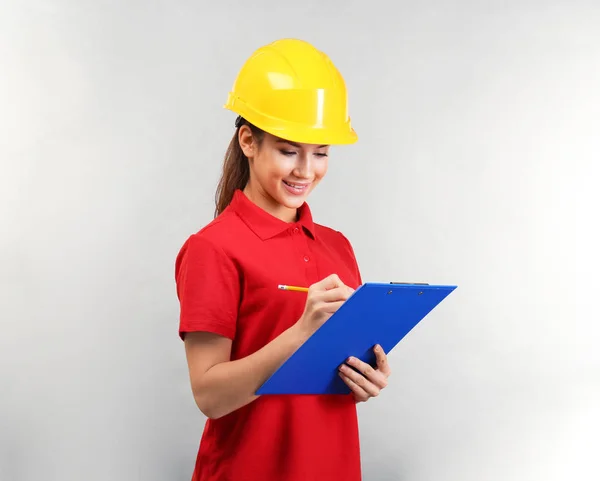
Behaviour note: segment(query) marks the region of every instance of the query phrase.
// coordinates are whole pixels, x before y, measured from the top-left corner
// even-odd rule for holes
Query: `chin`
[[[301,207],[304,203],[306,199],[307,195],[299,196],[291,196],[283,194],[278,201],[287,208],[293,209],[297,209]]]

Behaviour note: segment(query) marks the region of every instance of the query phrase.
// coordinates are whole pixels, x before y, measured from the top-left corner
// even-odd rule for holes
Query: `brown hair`
[[[242,126],[247,125],[251,130],[253,135],[253,139],[259,147],[264,137],[264,131],[251,124],[241,117],[238,117],[235,123],[236,129],[227,149],[224,158],[222,174],[218,184],[215,196],[215,217],[222,213],[231,202],[236,190],[243,190],[248,182],[250,173],[249,166],[249,161],[243,152],[239,143],[239,132]]]

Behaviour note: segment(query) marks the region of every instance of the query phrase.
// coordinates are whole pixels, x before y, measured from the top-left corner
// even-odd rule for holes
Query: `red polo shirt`
[[[300,208],[298,222],[286,223],[272,216],[257,206],[238,190],[228,208],[213,221],[185,242],[176,260],[177,291],[181,307],[179,332],[181,337],[192,331],[207,331],[233,339],[231,360],[245,357],[258,350],[295,323],[303,313],[306,294],[279,290],[278,284],[308,286],[335,272],[345,284],[356,289],[362,282],[351,244],[341,233],[314,223],[307,203]],[[264,396],[224,417],[206,422],[193,475],[193,481],[359,481],[361,477],[358,428],[355,401],[351,395],[303,396]]]

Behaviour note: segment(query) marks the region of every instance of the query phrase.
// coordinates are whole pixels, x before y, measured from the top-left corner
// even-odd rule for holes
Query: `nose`
[[[312,179],[313,175],[314,167],[312,157],[309,153],[305,152],[297,156],[297,162],[293,171],[294,176],[304,179]]]

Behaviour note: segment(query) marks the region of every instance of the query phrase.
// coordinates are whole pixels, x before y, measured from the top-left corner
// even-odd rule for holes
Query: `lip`
[[[290,186],[284,181],[282,181],[283,184],[286,190],[291,194],[296,196],[300,196],[305,194],[307,193],[311,183],[301,183],[293,182],[293,184],[297,186],[301,186],[301,188],[299,189],[294,188]]]

